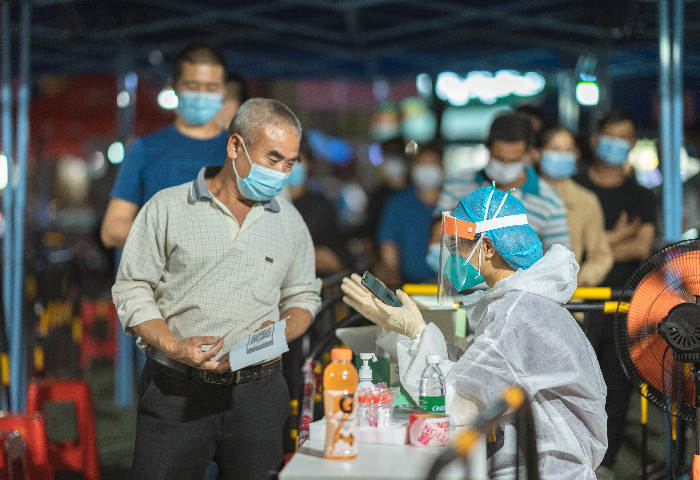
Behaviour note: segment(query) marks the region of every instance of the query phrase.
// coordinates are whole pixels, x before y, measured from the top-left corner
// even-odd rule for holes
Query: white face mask
[[[491,158],[484,170],[485,174],[492,180],[493,180],[498,184],[510,184],[519,178],[523,172],[524,168],[524,162],[522,161],[510,163],[505,163]]]
[[[390,157],[385,158],[381,166],[382,172],[386,178],[391,180],[404,179],[406,178],[407,168],[406,162],[399,158],[388,156]]]
[[[419,165],[413,168],[411,172],[411,179],[415,186],[420,189],[436,189],[440,187],[443,179],[442,170],[439,166],[427,164],[425,165]]]

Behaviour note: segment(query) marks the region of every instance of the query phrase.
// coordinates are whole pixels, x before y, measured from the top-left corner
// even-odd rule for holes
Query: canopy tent
[[[658,71],[659,14],[656,0],[590,0],[515,0],[494,2],[490,0],[312,0],[142,0],[127,2],[120,0],[32,0],[31,47],[31,74],[66,72],[122,72],[124,68],[142,72],[153,71],[168,77],[169,60],[185,42],[197,39],[211,40],[224,47],[231,68],[249,77],[272,78],[318,77],[373,78],[380,75],[389,78],[451,70],[517,68],[555,71],[562,68],[574,68],[580,55],[606,56],[611,78],[654,77]],[[700,1],[686,2],[686,75],[700,75]],[[11,20],[13,34],[18,35],[21,30],[18,17]]]
[[[510,68],[553,73],[577,69],[581,58],[595,58],[596,74],[608,82],[618,79],[654,78],[661,72],[662,144],[671,146],[664,167],[672,181],[665,185],[664,201],[670,218],[680,213],[678,169],[680,97],[682,90],[682,75],[673,74],[674,66],[688,76],[700,77],[700,2],[671,1],[676,10],[669,12],[669,0],[647,1],[512,0],[508,2],[445,0],[241,0],[234,2],[225,0],[25,0],[7,0],[2,3],[2,150],[15,169],[9,169],[10,185],[3,193],[3,215],[11,220],[3,242],[3,300],[10,350],[12,409],[23,410],[27,370],[19,359],[26,358],[21,314],[24,226],[30,90],[32,79],[44,74],[116,73],[122,76],[132,71],[167,80],[171,57],[185,43],[196,39],[211,40],[224,48],[230,68],[250,77],[273,78],[325,77],[374,79],[404,78],[422,73]],[[677,240],[674,227],[664,234],[668,241]]]

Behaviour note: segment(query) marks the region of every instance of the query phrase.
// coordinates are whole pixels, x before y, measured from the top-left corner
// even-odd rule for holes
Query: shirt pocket
[[[262,258],[255,266],[256,272],[255,279],[252,286],[253,289],[252,294],[255,300],[265,305],[270,306],[279,305],[281,294],[280,290],[288,269],[289,261],[280,257],[275,257],[263,254]]]

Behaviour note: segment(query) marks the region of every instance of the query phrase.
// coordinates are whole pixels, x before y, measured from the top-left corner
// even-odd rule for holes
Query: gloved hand
[[[349,277],[345,277],[342,282],[341,289],[344,293],[343,301],[362,315],[374,323],[379,325],[386,329],[389,329],[382,314],[375,304],[372,299],[373,295],[367,288],[362,285],[360,275],[354,273]]]
[[[377,298],[372,298],[376,308],[379,310],[383,318],[383,323],[376,322],[385,328],[396,332],[406,336],[412,340],[427,327],[416,304],[406,293],[399,289],[396,293],[397,298],[404,304],[400,307],[394,307],[387,305]]]

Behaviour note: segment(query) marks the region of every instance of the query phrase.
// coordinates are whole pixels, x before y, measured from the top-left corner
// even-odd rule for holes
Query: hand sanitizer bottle
[[[372,379],[372,371],[368,361],[372,360],[376,362],[376,357],[374,353],[360,353],[360,357],[363,363],[359,371],[359,382],[357,390],[358,392],[362,390],[373,386]]]

